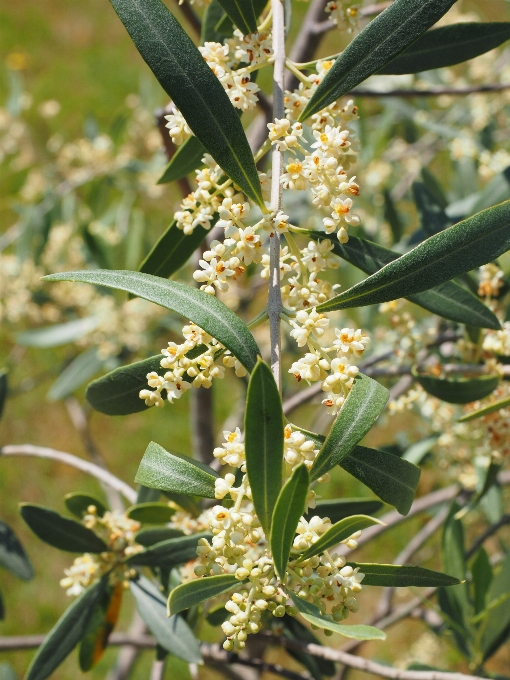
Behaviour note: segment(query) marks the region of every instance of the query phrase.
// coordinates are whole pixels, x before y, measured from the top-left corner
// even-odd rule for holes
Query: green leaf
[[[303,121],[315,113],[321,110],[351,90],[370,76],[377,72],[414,42],[443,16],[456,0],[395,0],[390,6],[371,22],[366,27],[346,48],[315,91],[299,119]]]
[[[510,248],[510,200],[483,211],[431,237],[363,281],[332,299],[318,306],[317,310],[322,312],[381,303],[423,292],[494,260]]]
[[[256,32],[257,30],[257,20],[252,0],[218,0],[219,4],[222,6],[226,13],[232,21],[241,31],[245,35]]]
[[[179,146],[167,165],[163,173],[156,184],[163,184],[179,180],[191,173],[203,165],[202,159],[206,150],[199,140],[193,135]]]
[[[394,506],[401,514],[406,515],[409,511],[413,502],[420,475],[420,468],[407,461],[386,452],[361,446],[357,446],[341,463],[341,467],[359,480],[374,492],[381,500]]]
[[[226,574],[221,575],[205,577],[189,581],[178,586],[171,591],[168,601],[168,611],[173,615],[212,598],[229,591],[241,583],[234,575]]]
[[[107,509],[103,503],[91,495],[79,493],[70,493],[65,495],[64,500],[65,506],[72,514],[81,519],[86,514],[88,514],[88,507],[92,505],[96,507],[98,516],[102,517]]]
[[[446,214],[443,207],[437,202],[436,198],[424,183],[420,182],[414,182],[412,186],[413,197],[420,218],[421,228],[425,236],[429,237],[443,230],[452,224],[451,220]]]
[[[118,368],[93,381],[88,385],[85,396],[90,405],[97,411],[111,416],[130,414],[145,411],[149,408],[139,396],[140,391],[147,388],[147,374],[161,369],[160,363],[164,356],[160,354],[141,361]]]
[[[193,133],[228,176],[256,203],[264,210],[264,204],[256,166],[240,120],[223,87],[187,34],[166,7],[158,0],[111,0],[113,6],[126,28],[139,52],[151,69],[161,85],[182,113]]]
[[[104,364],[104,359],[101,358],[96,347],[92,347],[79,355],[65,368],[49,389],[47,396],[50,401],[54,401],[66,398],[91,379],[100,371]]]
[[[391,229],[393,239],[393,243],[398,243],[401,239],[404,233],[404,225],[389,191],[386,188],[383,192],[384,204],[384,219],[389,225]]]
[[[163,524],[169,522],[175,513],[175,509],[170,507],[167,503],[157,502],[147,502],[145,503],[141,503],[131,506],[126,512],[127,516],[132,519],[141,523],[154,524]]]
[[[71,604],[46,637],[32,661],[24,680],[46,680],[70,653],[82,638],[85,632],[88,621],[96,603],[102,595],[105,587],[105,580],[102,579],[87,589]]]
[[[381,509],[384,505],[381,501],[373,499],[366,499],[347,498],[335,500],[317,500],[315,509],[309,509],[304,518],[308,520],[314,515],[318,515],[321,517],[329,517],[333,524],[347,517],[361,514],[365,515],[374,513]]]
[[[31,562],[22,545],[13,530],[6,524],[0,520],[0,566],[6,569],[22,580],[29,581],[34,577],[34,571]]]
[[[181,454],[167,451],[154,442],[150,442],[141,461],[134,481],[151,488],[157,488],[165,491],[209,498],[215,498],[215,481],[218,477],[217,473],[210,467]]]
[[[202,26],[200,43],[203,45],[206,42],[217,42],[222,43],[224,36],[216,30],[216,26],[226,15],[218,1],[219,0],[213,0],[206,8],[202,20]]]
[[[484,660],[493,655],[502,644],[506,641],[510,634],[510,609],[508,599],[504,599],[510,594],[510,552],[507,552],[498,572],[493,580],[487,597],[488,605],[495,603],[501,598],[501,604],[490,609],[487,616],[485,628],[482,637],[481,646]]]
[[[433,376],[419,373],[417,369],[413,368],[412,373],[415,379],[423,388],[429,394],[449,403],[460,404],[465,404],[485,398],[497,388],[499,381],[499,375],[493,375],[483,376],[472,378],[437,378]]]
[[[212,536],[208,533],[194,534],[194,535],[172,538],[153,545],[143,552],[132,555],[125,560],[126,563],[136,566],[144,566],[165,568],[169,569],[175,566],[196,558],[196,551],[199,539],[204,537],[209,539]]]
[[[117,622],[124,590],[123,585],[119,583],[114,588],[107,584],[91,611],[81,642],[79,654],[79,663],[82,671],[86,672],[96,665],[102,657],[107,646],[109,637]]]
[[[402,455],[402,459],[414,464],[415,465],[419,465],[423,458],[428,454],[440,436],[436,434],[416,442],[410,446],[408,448]]]
[[[137,496],[136,503],[156,502],[160,501],[161,491],[147,487],[143,485],[139,485]]]
[[[184,535],[182,531],[176,529],[165,527],[157,527],[159,528],[143,529],[138,532],[135,537],[136,542],[146,547],[150,547],[157,543],[165,541],[169,539],[180,537]]]
[[[284,580],[287,564],[299,521],[306,509],[306,501],[310,485],[308,471],[305,465],[301,464],[295,468],[291,476],[281,490],[276,502],[272,518],[270,541],[270,546],[273,557],[276,572],[280,580]]]
[[[91,316],[78,319],[64,323],[23,332],[16,335],[16,341],[19,345],[41,348],[45,348],[54,347],[70,343],[80,339],[87,334],[95,330],[101,321],[100,316]]]
[[[493,329],[500,329],[499,321],[493,312],[474,295],[459,285],[451,281],[446,281],[440,285],[418,294],[406,297],[408,300],[432,313],[457,322]],[[336,237],[332,240],[335,253],[369,275],[374,274],[383,267],[393,261],[399,259],[399,254],[369,241],[351,236],[346,244],[340,244]],[[319,240],[320,236],[319,232],[309,232],[309,237]]]
[[[171,492],[167,491],[163,491],[163,493],[168,499],[172,501],[192,516],[196,518],[200,515],[201,511],[197,503],[189,496],[184,494]]]
[[[322,675],[330,676],[335,675],[336,670],[334,663],[328,660],[313,656],[295,649],[287,649],[286,651],[309,671],[314,680],[322,680]],[[285,615],[281,622],[283,629],[282,635],[288,639],[295,640],[318,645],[322,645],[320,641],[309,628],[305,627],[298,619],[292,616]]]
[[[322,615],[318,607],[299,598],[296,594],[290,592],[288,593],[303,618],[313,625],[323,629],[338,633],[348,638],[359,640],[383,640],[387,637],[383,631],[371,626],[365,625],[350,625],[340,624],[333,621],[332,617]]]
[[[20,514],[31,530],[43,541],[61,550],[82,553],[86,552],[99,553],[107,551],[107,544],[93,532],[80,523],[62,516],[49,508],[23,502],[20,509]]]
[[[271,370],[267,364],[259,360],[251,376],[247,393],[245,416],[245,445],[246,469],[252,493],[254,508],[266,536],[270,536],[272,515],[281,489],[283,460],[284,430],[281,398]]]
[[[223,606],[210,612],[206,615],[206,619],[208,624],[214,627],[220,626],[226,619],[226,618],[230,616],[229,612]]]
[[[8,389],[8,374],[6,370],[0,370],[0,420],[2,417],[7,397]]]
[[[487,597],[493,578],[493,570],[487,553],[483,547],[481,547],[475,557],[471,566],[473,597],[476,615],[485,609],[487,602]]]
[[[10,664],[6,663],[0,663],[0,680],[19,680],[18,676],[15,671]],[[0,618],[1,620],[1,615]]]
[[[450,66],[472,59],[497,47],[510,38],[510,22],[469,22],[449,25],[426,32],[400,55],[378,71],[378,75],[383,74],[406,74]]]
[[[143,273],[152,274],[159,277],[166,278],[170,277],[186,263],[196,249],[200,246],[208,232],[207,230],[200,226],[197,226],[190,235],[185,235],[183,230],[178,228],[175,220],[162,235],[139,267],[139,271]]]
[[[390,564],[369,564],[348,562],[348,564],[354,568],[358,568],[365,576],[362,582],[363,586],[407,587],[433,587],[458,585],[460,582],[458,579],[447,574],[415,566],[405,566]]]
[[[51,281],[80,281],[122,290],[148,300],[188,318],[230,350],[249,372],[253,369],[260,351],[252,335],[237,315],[215,297],[179,282],[169,281],[144,273],[113,270],[96,270],[92,271],[69,272],[42,277]]]
[[[360,373],[356,378],[352,387],[336,419],[324,444],[315,460],[310,472],[313,481],[325,474],[336,465],[341,463],[371,428],[384,409],[389,397],[389,391],[377,382]]]
[[[363,515],[356,515],[343,519],[336,523],[329,529],[309,548],[298,558],[302,561],[321,553],[333,546],[350,537],[355,532],[376,524],[382,525],[385,524],[378,519]]]
[[[142,577],[137,581],[130,581],[130,589],[135,601],[137,609],[150,631],[156,639],[159,645],[171,654],[189,663],[202,663],[202,659],[199,644],[189,627],[182,617],[178,616],[167,617],[166,603],[155,585],[147,579]]]
[[[462,581],[466,580],[467,567],[465,557],[465,541],[464,528],[461,521],[456,516],[461,507],[454,501],[444,525],[441,548],[442,564],[444,571]],[[467,585],[463,583],[456,588],[444,592],[452,610],[456,612],[455,619],[460,625],[464,626],[470,614],[470,608]]]
[[[484,416],[510,406],[510,397],[504,398],[491,404],[469,413],[459,418],[458,422],[468,422]]]

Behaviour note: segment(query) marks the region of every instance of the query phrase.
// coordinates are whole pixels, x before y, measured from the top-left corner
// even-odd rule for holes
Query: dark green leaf
[[[157,184],[163,184],[179,180],[186,176],[203,165],[202,159],[206,150],[198,139],[193,135],[179,146],[169,162],[160,178],[158,179]]]
[[[34,575],[34,570],[29,558],[20,542],[12,529],[4,522],[0,521],[0,566],[6,569],[24,581],[28,581],[32,579]]]
[[[274,508],[281,489],[282,479],[284,432],[281,398],[270,368],[263,362],[259,360],[251,376],[248,388],[245,415],[245,449],[247,473],[252,493],[254,507],[266,536],[270,536],[271,522]]]
[[[485,398],[497,388],[499,381],[499,375],[494,375],[483,376],[472,378],[461,378],[457,379],[449,378],[437,378],[433,376],[421,374],[415,369],[413,369],[413,375],[415,379],[423,388],[428,393],[448,403],[465,404]]]
[[[8,375],[6,370],[0,370],[0,419],[2,417],[7,397],[8,389]]]
[[[160,498],[161,494],[161,490],[154,489],[141,485],[139,485],[136,502],[138,503],[153,502],[158,502]]]
[[[135,601],[138,611],[149,629],[156,639],[159,645],[171,654],[189,663],[202,663],[199,644],[189,627],[182,617],[178,616],[167,617],[166,603],[155,585],[150,581],[142,577],[137,581],[130,581],[130,589]]]
[[[341,462],[354,448],[370,429],[384,409],[389,397],[389,391],[377,382],[360,373],[356,378],[352,387],[335,421],[325,442],[313,464],[310,474],[312,481],[327,473],[330,469]]]
[[[487,603],[487,595],[493,579],[493,573],[489,558],[487,553],[483,547],[481,547],[474,558],[471,568],[473,594],[473,598],[475,609],[475,614],[479,613],[485,609]]]
[[[308,510],[304,518],[308,520],[314,515],[318,515],[321,517],[329,517],[333,524],[347,517],[361,514],[365,515],[374,513],[381,509],[384,505],[381,501],[373,499],[366,499],[347,498],[335,500],[317,500],[315,509]]]
[[[149,408],[139,396],[140,391],[147,388],[147,374],[161,369],[160,363],[164,356],[160,354],[135,363],[120,367],[95,380],[88,385],[86,392],[87,401],[95,410],[108,415],[125,415],[145,411]]]
[[[465,543],[464,528],[460,519],[456,519],[456,515],[461,507],[454,501],[444,525],[441,549],[442,565],[445,572],[455,577],[461,581],[465,581],[467,569],[465,557]],[[454,588],[445,592],[447,598],[453,611],[458,612],[455,619],[459,624],[464,625],[470,614],[470,608],[467,585],[464,583]]]
[[[382,303],[402,297],[408,297],[429,289],[494,260],[510,248],[510,201],[501,204],[483,211],[431,237],[355,286],[317,307],[317,311],[327,311]]]
[[[127,516],[132,519],[141,523],[154,524],[163,524],[169,522],[175,513],[175,509],[170,507],[167,503],[155,502],[148,502],[146,503],[140,503],[130,507],[126,512]]]
[[[50,388],[47,395],[50,401],[54,401],[68,397],[76,390],[91,379],[100,371],[104,364],[104,359],[101,358],[96,347],[92,347],[79,355],[65,368]]]
[[[76,341],[96,329],[101,321],[100,316],[91,316],[78,319],[64,323],[23,332],[16,335],[16,342],[24,346],[43,348],[53,347],[62,345]]]
[[[327,106],[381,69],[413,43],[445,14],[456,0],[395,0],[390,6],[371,22],[367,26],[346,48],[313,94],[299,120],[304,120]]]
[[[222,6],[226,13],[232,21],[241,31],[245,35],[256,32],[257,28],[257,20],[252,0],[218,0],[219,4]]]
[[[150,547],[157,543],[165,541],[169,539],[180,537],[184,535],[182,531],[176,529],[165,527],[157,527],[159,528],[143,529],[138,532],[135,537],[136,542],[146,547]]]
[[[96,602],[90,614],[81,642],[79,656],[79,663],[82,671],[86,672],[98,663],[103,655],[108,643],[108,639],[116,624],[118,617],[122,600],[123,587],[120,583],[113,587],[107,584],[101,596]]]
[[[264,205],[258,175],[250,148],[240,120],[223,87],[191,40],[167,8],[158,0],[111,0],[113,6],[129,33],[138,50],[155,75],[160,84],[182,113],[194,134],[229,177],[256,203],[264,209]]]
[[[185,235],[183,230],[178,228],[174,221],[162,235],[140,266],[138,271],[164,278],[170,277],[187,262],[193,253],[201,244],[208,232],[202,226],[197,226],[190,235]]]
[[[363,586],[408,587],[412,586],[419,587],[433,587],[458,585],[461,582],[456,578],[443,573],[415,566],[404,566],[389,564],[370,564],[349,562],[348,564],[354,568],[358,568],[365,576],[362,582]]]
[[[103,516],[107,509],[103,503],[91,495],[78,493],[68,493],[64,498],[64,502],[68,510],[74,515],[81,519],[85,514],[89,514],[88,511],[89,506],[95,506],[99,517]]]
[[[276,572],[282,581],[284,580],[288,561],[298,523],[304,513],[309,489],[309,478],[308,471],[305,465],[301,463],[294,471],[281,490],[276,502],[272,518],[270,541],[270,546],[273,557]]]
[[[88,621],[96,603],[104,591],[105,581],[100,580],[82,593],[77,600],[71,604],[46,637],[32,661],[24,680],[46,680],[54,671],[70,653],[82,638],[85,632]]]
[[[223,607],[221,607],[210,612],[206,615],[206,619],[209,625],[216,627],[221,625],[226,619],[226,618],[230,616],[229,612]]]
[[[452,222],[445,213],[443,207],[436,201],[435,197],[422,182],[414,182],[412,186],[413,196],[420,219],[422,231],[427,238],[445,229],[446,227],[451,226]]]
[[[32,504],[22,503],[20,510],[21,516],[33,532],[43,541],[61,550],[82,553],[86,552],[99,553],[107,551],[107,544],[92,531],[80,523],[62,516],[51,509]]]
[[[322,680],[322,675],[331,676],[335,674],[335,665],[331,661],[310,655],[295,649],[288,649],[287,652],[300,663],[305,666],[311,675],[316,680]],[[320,641],[309,628],[305,627],[297,618],[287,615],[281,621],[283,628],[283,636],[292,640],[298,640],[307,643],[321,645]]]
[[[494,412],[507,407],[510,406],[510,397],[504,398],[491,404],[471,412],[459,418],[458,422],[468,422],[487,415]]]
[[[200,41],[202,45],[206,42],[217,42],[222,43],[224,36],[215,29],[216,25],[226,16],[218,0],[212,0],[212,2],[207,6],[203,16],[202,23],[201,39]]]
[[[180,493],[176,493],[167,491],[163,491],[163,493],[168,499],[172,501],[195,518],[199,516],[201,511],[198,505],[190,496]]]
[[[309,548],[300,556],[300,562],[321,553],[333,546],[350,537],[355,532],[376,524],[384,524],[380,520],[368,516],[360,515],[356,515],[342,519],[336,523],[329,529]]]
[[[501,603],[490,610],[487,617],[486,624],[482,637],[481,645],[484,657],[484,660],[493,655],[497,650],[507,639],[510,634],[510,611],[509,600],[504,598],[510,593],[510,551],[505,556],[499,571],[493,579],[487,598],[488,604],[495,603],[501,598]]]
[[[150,442],[144,454],[135,478],[136,482],[152,488],[157,488],[165,491],[209,498],[215,498],[215,481],[219,476],[213,469],[206,465],[181,454],[167,451],[154,442]]]
[[[383,192],[384,202],[384,219],[390,226],[394,243],[398,243],[402,238],[404,231],[404,226],[400,215],[397,210],[393,200],[389,191],[386,188]]]
[[[474,58],[497,47],[510,38],[510,22],[488,22],[484,23],[470,22],[449,25],[426,32],[400,55],[382,68],[377,74],[401,74],[416,73],[427,70],[451,66]]]
[[[376,450],[361,446],[357,446],[341,463],[341,467],[362,482],[376,494],[381,500],[394,506],[403,515],[408,513],[413,502],[420,475],[420,468],[407,461],[383,451]]]
[[[290,596],[303,618],[313,625],[325,630],[336,632],[348,638],[359,640],[383,640],[387,637],[383,631],[371,626],[365,625],[347,625],[334,622],[330,616],[322,616],[318,607],[299,598],[296,594],[289,592]]]
[[[0,590],[0,621],[3,621],[5,618],[5,607],[2,594]],[[1,675],[0,677],[1,679]]]
[[[229,591],[236,586],[240,585],[240,581],[233,575],[225,574],[207,577],[192,580],[178,586],[171,591],[168,602],[168,611],[173,615],[214,597]]]
[[[215,297],[184,284],[137,272],[100,270],[93,271],[69,272],[43,277],[51,281],[64,280],[85,282],[126,291],[178,313],[192,321],[224,345],[232,352],[249,372],[253,369],[260,351],[252,335],[237,315]]]
[[[196,551],[199,539],[203,537],[210,538],[211,534],[203,533],[169,539],[153,545],[143,552],[135,554],[127,558],[126,562],[132,565],[141,566],[157,567],[170,569],[174,566],[182,564],[192,559],[196,558]]]

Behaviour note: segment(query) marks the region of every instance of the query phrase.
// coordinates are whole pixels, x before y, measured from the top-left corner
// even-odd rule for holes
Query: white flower
[[[331,369],[332,373],[323,381],[322,386],[323,391],[330,391],[336,394],[345,393],[350,389],[355,377],[359,374],[359,369],[355,366],[350,365],[345,357],[337,357],[331,363]]]
[[[237,28],[234,32],[234,37],[239,40],[235,54],[236,59],[242,62],[246,62],[252,65],[266,63],[273,56],[272,41],[272,37],[270,33],[252,33],[244,36]]]
[[[284,458],[289,465],[293,468],[304,462],[310,469],[320,449],[315,449],[315,443],[311,440],[307,440],[305,435],[301,432],[292,430],[291,425],[286,425],[284,432]],[[310,499],[310,504],[314,504],[315,493]]]
[[[228,45],[222,45],[221,43],[211,42],[205,42],[203,46],[199,46],[198,48],[200,52],[209,65],[215,63],[222,66],[226,65],[229,53],[229,49]]]
[[[324,314],[319,314],[314,307],[310,312],[303,310],[298,311],[296,315],[296,321],[290,321],[293,329],[289,334],[294,337],[299,347],[305,346],[310,334],[314,334],[318,338],[323,336],[325,331],[329,324],[329,319],[326,318]]]
[[[214,457],[220,460],[222,464],[226,464],[238,468],[244,466],[245,460],[245,453],[244,444],[241,440],[241,433],[239,427],[233,432],[225,431],[223,434],[226,440],[222,447],[215,448],[213,452]]]
[[[348,356],[352,355],[356,357],[361,357],[366,347],[370,340],[368,336],[364,335],[361,329],[354,330],[347,328],[340,329],[335,329],[335,333],[338,338],[333,342],[333,346],[338,353]]]
[[[244,111],[255,107],[258,101],[256,94],[260,89],[256,83],[251,82],[249,74],[237,75],[234,73],[226,75],[220,79],[234,107],[238,108]]]
[[[303,379],[307,381],[309,384],[320,379],[325,375],[325,371],[329,369],[329,363],[316,352],[306,353],[304,357],[293,363],[289,371],[299,382]]]
[[[231,277],[235,275],[235,270],[229,268],[229,263],[213,258],[208,262],[205,260],[199,260],[202,271],[198,270],[193,273],[193,278],[198,282],[203,282],[209,284],[200,288],[206,292],[214,294],[214,290],[211,285],[212,284],[222,291],[228,290],[227,277]]]
[[[178,146],[188,139],[192,134],[191,130],[188,125],[184,117],[180,111],[176,109],[174,113],[164,116],[167,121],[165,127],[169,129],[169,133],[174,144]]]
[[[286,173],[283,173],[281,177],[281,182],[284,189],[290,189],[293,191],[306,189],[308,183],[307,180],[303,174],[303,166],[301,162],[297,160],[294,160],[286,166]]]
[[[228,494],[230,494],[235,483],[235,475],[229,473],[223,478],[217,478],[215,481],[215,497],[218,499],[222,499]]]
[[[302,255],[301,262],[307,267],[309,271],[313,273],[326,270],[327,268],[334,269],[338,268],[339,262],[337,256],[333,254],[333,243],[328,239],[324,239],[320,241],[309,241],[307,248],[301,251]]]
[[[320,536],[328,530],[332,526],[329,518],[321,518],[318,516],[313,516],[308,522],[303,518],[300,519],[296,531],[297,535],[292,546],[296,549],[302,551],[307,549],[319,540]]]

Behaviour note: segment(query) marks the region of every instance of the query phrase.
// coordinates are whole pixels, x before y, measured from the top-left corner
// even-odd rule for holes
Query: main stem
[[[280,281],[280,233],[272,232],[270,239],[270,270],[268,300],[268,313],[270,328],[271,356],[271,368],[276,382],[281,393],[282,387],[281,364],[281,344],[280,315],[282,308]],[[272,0],[273,29],[272,33],[274,57],[273,84],[273,120],[284,118],[284,84],[285,50],[284,11],[282,0]],[[273,146],[272,157],[271,209],[276,212],[282,208],[282,189],[280,179],[282,174],[283,158],[283,153]]]

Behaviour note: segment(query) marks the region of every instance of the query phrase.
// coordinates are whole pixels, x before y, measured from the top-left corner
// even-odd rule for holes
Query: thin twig
[[[136,502],[137,493],[134,489],[114,475],[106,470],[90,462],[68,453],[49,448],[26,444],[24,445],[7,445],[0,448],[0,456],[27,456],[53,460],[81,470],[87,473],[108,485],[120,493],[132,504]]]
[[[510,514],[504,514],[499,521],[491,525],[475,540],[466,553],[466,559],[468,559],[475,554],[487,539],[493,535],[502,527],[510,524]]]
[[[165,664],[165,660],[154,659],[152,663],[149,680],[163,680],[164,676]]]
[[[179,8],[186,19],[195,33],[200,39],[201,33],[202,23],[191,7],[186,0],[179,3]]]

